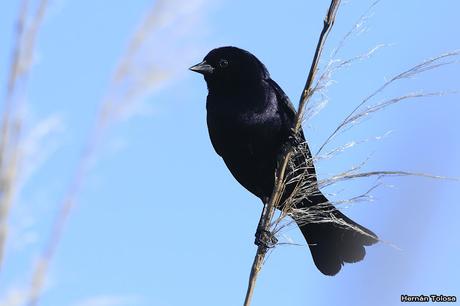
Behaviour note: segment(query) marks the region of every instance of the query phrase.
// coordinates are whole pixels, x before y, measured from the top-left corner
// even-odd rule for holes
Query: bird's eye
[[[226,68],[228,66],[229,62],[227,60],[223,59],[222,58],[219,62],[219,66],[222,68]]]

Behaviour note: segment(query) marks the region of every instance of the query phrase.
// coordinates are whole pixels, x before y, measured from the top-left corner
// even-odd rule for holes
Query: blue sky
[[[171,23],[153,35],[142,55],[140,68],[154,67],[153,73],[171,72],[144,92],[106,132],[94,158],[50,269],[40,305],[49,306],[239,305],[243,302],[249,271],[255,252],[253,237],[261,209],[260,201],[238,185],[214,151],[208,138],[205,117],[206,85],[201,77],[188,71],[188,67],[200,61],[211,48],[223,45],[233,45],[249,50],[265,63],[271,74],[295,103],[304,84],[328,2],[287,1],[273,4],[262,1],[194,1],[171,1],[163,18]],[[52,1],[39,38],[27,94],[26,137],[34,143],[23,168],[22,183],[11,212],[8,248],[0,279],[0,305],[6,305],[27,287],[33,266],[43,246],[51,221],[75,171],[82,147],[95,119],[98,108],[109,87],[111,76],[132,34],[153,4],[149,1],[116,2],[58,0]],[[455,234],[459,232],[458,182],[405,177],[384,179],[382,187],[374,191],[375,201],[346,208],[347,215],[376,232],[386,242],[368,249],[366,259],[361,263],[345,266],[336,277],[326,277],[316,270],[306,246],[279,246],[270,254],[257,283],[253,305],[398,305],[401,294],[432,294],[459,295],[460,271],[457,261],[460,244]],[[342,119],[364,98],[390,77],[428,58],[460,48],[458,11],[460,3],[454,0],[422,3],[413,1],[383,1],[375,7],[364,32],[351,38],[336,57],[344,59],[365,53],[379,44],[387,44],[369,59],[357,62],[334,75],[327,93],[329,104],[303,128],[311,147],[315,152]],[[350,168],[371,156],[363,170],[402,170],[460,177],[459,103],[457,94],[403,102],[371,117],[334,140],[329,149],[353,140],[367,139],[392,132],[382,140],[368,142],[317,164],[319,177],[326,178]],[[460,89],[458,63],[399,82],[385,90],[374,102],[421,90],[428,92]],[[331,52],[372,2],[348,0],[340,10],[321,65],[327,64]],[[13,27],[19,5],[14,0],[3,4],[0,16],[0,82],[4,85],[12,41]],[[328,189],[335,201],[363,193],[375,183],[375,178],[338,184]],[[282,233],[297,243],[304,243],[298,230],[293,227]]]

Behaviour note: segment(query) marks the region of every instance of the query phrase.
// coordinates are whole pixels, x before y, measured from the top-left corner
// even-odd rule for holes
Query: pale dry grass
[[[204,0],[194,0],[186,2],[175,0],[159,0],[155,1],[127,42],[126,50],[122,54],[108,82],[107,89],[81,152],[79,161],[64,197],[59,204],[59,211],[52,224],[49,236],[45,238],[45,246],[31,274],[29,285],[24,288],[11,288],[0,305],[4,306],[23,305],[37,305],[46,281],[48,270],[64,234],[64,229],[73,210],[88,174],[97,158],[98,149],[104,141],[110,127],[120,120],[126,120],[137,115],[144,110],[143,99],[169,81],[177,77],[188,65],[190,58],[201,51],[194,44],[194,30],[201,27],[200,23],[206,11],[203,7],[208,3]],[[8,227],[8,214],[18,182],[17,174],[21,159],[20,133],[23,122],[19,111],[21,99],[26,89],[29,72],[33,62],[37,37],[48,6],[48,0],[23,0],[15,33],[16,42],[13,49],[2,124],[2,136],[0,144],[0,260],[4,250]],[[188,47],[192,52],[183,53]]]
[[[456,91],[435,91],[429,92],[423,91],[413,92],[390,98],[384,99],[379,102],[371,104],[373,100],[381,94],[389,87],[395,85],[402,80],[410,79],[425,72],[458,62],[460,50],[456,50],[436,56],[413,66],[397,74],[386,81],[360,101],[357,105],[338,125],[320,146],[317,152],[312,157],[306,143],[300,144],[296,147],[289,146],[284,155],[280,157],[275,177],[276,181],[274,190],[269,202],[265,205],[259,224],[263,230],[269,231],[274,236],[279,235],[283,229],[293,224],[293,218],[299,224],[314,223],[333,223],[340,227],[359,232],[364,235],[370,235],[355,226],[336,217],[333,213],[336,208],[328,202],[301,209],[295,208],[303,201],[324,188],[340,182],[363,178],[376,177],[380,179],[391,176],[416,176],[437,179],[458,179],[435,175],[395,170],[360,171],[367,161],[326,179],[316,180],[316,175],[311,171],[313,162],[322,159],[328,159],[357,145],[371,140],[354,140],[333,149],[326,153],[322,152],[338,134],[358,125],[362,120],[403,101],[437,97],[456,93]],[[338,46],[332,52],[332,58],[320,74],[316,65],[319,60],[324,42],[322,34],[318,45],[320,49],[316,51],[306,85],[301,97],[294,132],[298,131],[301,123],[317,115],[327,102],[327,89],[332,83],[332,76],[338,71],[357,61],[368,59],[385,45],[381,44],[363,54],[344,60],[334,59],[352,36],[364,31],[366,22],[371,14],[373,8],[381,1],[375,1],[359,19],[353,27],[340,41]],[[251,300],[257,276],[265,261],[265,256],[268,250],[266,246],[259,245],[251,270],[248,288],[244,305],[250,305]],[[361,194],[332,204],[339,206],[344,204],[348,205],[359,202],[372,200],[372,192],[383,184],[380,181]],[[289,197],[280,203],[283,194],[288,184],[293,190]],[[300,245],[289,241],[285,242],[277,239],[276,244]],[[330,8],[337,9],[340,1],[332,1]],[[283,207],[282,211],[275,215],[274,207]],[[321,97],[315,102],[311,102],[313,96]],[[379,240],[392,246],[392,244],[385,241]],[[380,140],[382,136],[372,138]]]
[[[306,142],[295,149],[290,165],[293,170],[283,181],[282,190],[288,185],[295,185],[294,191],[284,204],[284,209],[271,224],[272,231],[276,234],[294,222],[284,219],[288,216],[293,217],[305,223],[332,222],[340,226],[363,232],[357,228],[338,220],[331,214],[323,209],[328,203],[305,209],[296,209],[297,204],[309,196],[314,195],[318,185],[321,190],[337,183],[362,178],[376,177],[379,181],[365,192],[350,199],[346,199],[332,203],[336,206],[348,205],[353,203],[372,200],[372,192],[381,185],[380,180],[390,176],[415,176],[436,179],[459,180],[454,178],[424,173],[418,173],[407,171],[361,171],[367,160],[343,172],[315,182],[308,170],[314,162],[331,158],[360,144],[370,141],[383,139],[389,132],[383,135],[361,140],[353,140],[325,152],[324,149],[330,144],[336,136],[360,124],[363,120],[392,106],[401,102],[423,98],[441,97],[446,95],[457,94],[456,90],[435,91],[429,92],[422,91],[412,92],[391,98],[387,98],[372,104],[375,99],[391,86],[397,86],[400,81],[414,78],[426,72],[448,65],[457,63],[460,55],[460,50],[454,50],[428,59],[392,76],[360,101],[357,105],[337,126],[321,145],[315,155],[309,156]],[[372,10],[381,0],[377,0],[372,4],[340,41],[338,45],[331,53],[331,58],[319,75],[313,88],[313,93],[321,98],[316,101],[307,104],[303,120],[307,125],[309,120],[318,114],[327,103],[327,89],[332,83],[333,75],[343,68],[350,67],[353,63],[371,58],[377,51],[387,45],[381,43],[364,53],[348,59],[342,60],[335,58],[351,38],[366,30],[366,23],[372,14]],[[293,158],[302,162],[296,166],[292,163]]]
[[[78,165],[71,183],[60,205],[59,211],[52,226],[50,233],[46,240],[46,245],[33,273],[27,299],[27,305],[32,306],[37,305],[44,285],[49,266],[62,239],[64,229],[68,219],[77,202],[77,198],[87,177],[88,173],[107,128],[118,120],[132,115],[132,110],[142,97],[161,85],[165,81],[169,79],[176,73],[175,66],[162,66],[161,56],[166,52],[160,48],[166,47],[161,40],[166,37],[180,39],[180,33],[173,33],[167,28],[177,23],[183,22],[182,17],[174,11],[181,5],[178,1],[171,1],[162,0],[156,1],[128,42],[126,49],[114,71],[105,96],[101,102],[100,110],[96,116],[94,125],[89,134]],[[193,10],[194,6],[199,6],[202,1],[191,1],[187,8]]]
[[[284,178],[283,189],[288,185],[295,185],[294,191],[284,204],[284,209],[272,224],[272,230],[275,234],[293,222],[282,223],[283,219],[287,216],[294,217],[302,223],[311,223],[332,222],[342,227],[346,227],[364,234],[360,229],[334,217],[331,211],[324,210],[328,203],[298,210],[296,206],[306,198],[315,194],[317,187],[323,189],[337,183],[356,179],[374,177],[380,179],[391,176],[414,176],[438,179],[458,180],[459,179],[424,173],[418,173],[407,171],[390,171],[386,170],[376,171],[361,171],[367,160],[362,163],[334,176],[316,181],[314,179],[314,174],[310,174],[308,170],[313,162],[319,159],[328,159],[342,152],[368,140],[358,141],[353,141],[333,149],[321,156],[323,150],[333,139],[338,134],[358,125],[365,118],[384,110],[388,107],[406,100],[413,99],[438,97],[456,92],[452,91],[424,92],[411,93],[387,99],[368,106],[369,102],[388,87],[399,81],[417,76],[424,72],[454,63],[456,58],[460,55],[460,51],[452,51],[426,60],[392,77],[366,97],[351,111],[321,145],[315,156],[309,156],[306,142],[295,149],[292,159],[302,160],[301,164],[295,165],[291,162],[292,173]],[[377,184],[364,193],[351,199],[342,200],[342,203],[350,204],[371,198],[371,192],[375,190],[379,184]],[[327,65],[327,71],[319,78],[318,83],[325,82],[325,75],[332,75],[331,69],[335,67],[341,67],[340,63],[338,66]],[[368,57],[369,53],[364,56],[360,56],[355,59]],[[342,61],[349,64],[350,60]],[[314,88],[323,88],[318,85]],[[374,139],[381,139],[380,136]]]
[[[194,24],[202,14],[201,8],[206,2],[202,0],[195,0],[187,2],[161,0],[155,2],[132,35],[127,44],[126,49],[114,70],[93,126],[88,136],[70,185],[60,205],[59,211],[53,223],[50,234],[46,241],[45,247],[33,273],[27,296],[27,305],[32,306],[37,305],[46,277],[51,262],[62,239],[65,226],[74,207],[93,162],[97,157],[98,148],[103,141],[109,127],[118,121],[135,115],[143,97],[148,95],[178,74],[178,68],[184,68],[179,64],[187,58],[182,52],[183,45],[176,43],[187,38],[187,34],[193,29]]]

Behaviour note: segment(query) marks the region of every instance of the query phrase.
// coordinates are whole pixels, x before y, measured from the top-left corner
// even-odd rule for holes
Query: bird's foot
[[[259,247],[263,247],[267,249],[275,247],[278,242],[278,240],[275,236],[271,231],[258,228],[255,235],[255,240],[254,244],[258,246]]]

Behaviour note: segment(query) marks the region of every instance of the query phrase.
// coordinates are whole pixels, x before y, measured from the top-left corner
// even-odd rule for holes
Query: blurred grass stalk
[[[108,128],[117,121],[131,115],[136,103],[155,89],[159,88],[163,83],[177,74],[177,60],[173,63],[167,63],[163,57],[172,56],[184,46],[167,45],[177,43],[186,32],[192,29],[186,22],[194,22],[198,14],[199,8],[205,1],[199,0],[193,0],[185,4],[179,1],[156,0],[128,42],[126,50],[115,69],[92,128],[89,133],[71,182],[65,195],[60,205],[59,211],[53,222],[50,233],[45,242],[45,247],[32,274],[30,286],[27,295],[27,305],[32,306],[37,305],[46,279],[48,268],[55,254],[62,237],[63,231],[71,212],[76,204],[77,199],[91,166],[96,158],[98,147],[103,140]],[[183,15],[188,15],[194,18],[188,21]],[[180,26],[184,27],[186,31],[181,31]],[[180,54],[180,60],[184,60]]]
[[[8,232],[8,219],[9,213],[13,200],[20,168],[21,164],[21,132],[23,124],[23,119],[20,112],[21,108],[21,103],[24,98],[27,87],[28,76],[32,65],[36,41],[47,7],[47,0],[40,0],[36,9],[31,9],[32,4],[30,0],[23,0],[20,6],[20,10],[16,24],[15,42],[12,52],[4,101],[1,126],[0,143],[0,269],[4,261],[6,243]]]

